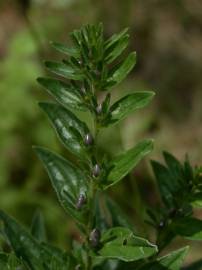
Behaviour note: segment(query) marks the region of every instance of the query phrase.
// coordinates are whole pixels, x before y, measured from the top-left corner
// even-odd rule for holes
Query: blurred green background
[[[96,0],[0,0],[0,142],[0,207],[26,224],[30,224],[34,211],[39,208],[45,216],[49,237],[52,242],[67,248],[72,237],[78,237],[77,231],[72,220],[60,208],[47,176],[32,149],[32,145],[42,145],[69,156],[56,137],[46,118],[37,106],[37,100],[50,99],[36,83],[36,78],[46,73],[43,66],[43,59],[61,59],[62,55],[56,54],[49,45],[49,41],[69,42],[68,33],[84,24],[102,21],[104,24],[106,37],[126,27],[130,27],[130,50],[136,50],[138,55],[138,64],[127,80],[117,88],[113,90],[114,100],[133,90],[153,90],[157,93],[154,102],[147,108],[133,115],[115,128],[109,129],[100,137],[100,146],[102,151],[106,151],[110,154],[114,154],[133,145],[143,137],[151,137],[155,139],[155,149],[149,158],[161,159],[161,150],[166,149],[181,159],[188,153],[193,164],[202,164],[202,65],[202,0],[195,0]],[[117,186],[113,191],[112,195],[130,215],[137,227],[142,228],[142,223],[145,217],[145,205],[141,203],[142,198],[147,204],[155,205],[158,197],[148,160],[142,162],[131,176]],[[84,120],[89,118],[85,115],[81,115]],[[198,255],[193,252],[192,257]],[[201,246],[200,242],[197,247]]]

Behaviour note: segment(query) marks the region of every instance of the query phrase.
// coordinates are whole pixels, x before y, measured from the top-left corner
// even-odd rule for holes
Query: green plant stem
[[[91,270],[92,268],[92,259],[90,254],[91,250],[91,248],[89,240],[89,236],[92,230],[93,230],[94,216],[94,209],[95,201],[97,190],[97,186],[92,176],[90,182],[90,187],[89,202],[90,200],[89,206],[90,208],[88,221],[87,228],[86,242],[87,248],[87,261],[86,270]],[[96,145],[97,139],[99,132],[99,127],[97,122],[97,118],[95,116],[94,121],[94,142],[93,155],[97,156],[97,149]]]

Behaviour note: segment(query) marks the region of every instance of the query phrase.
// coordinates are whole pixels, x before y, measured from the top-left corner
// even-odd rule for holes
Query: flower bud
[[[84,140],[86,145],[92,145],[93,143],[93,138],[91,134],[90,133],[86,135]]]
[[[93,169],[92,173],[94,177],[98,177],[100,174],[101,170],[98,164],[96,164]]]
[[[99,104],[96,109],[97,114],[101,114],[102,112],[102,104]]]
[[[98,229],[94,229],[90,234],[89,240],[92,247],[94,248],[98,246],[100,241],[101,235],[100,231]]]
[[[85,198],[84,194],[80,194],[80,195],[76,204],[76,208],[79,210],[81,210],[81,209],[86,202],[86,196]]]

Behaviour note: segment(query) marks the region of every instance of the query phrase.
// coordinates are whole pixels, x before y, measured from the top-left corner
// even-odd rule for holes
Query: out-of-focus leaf
[[[95,218],[95,227],[99,229],[102,232],[113,227],[124,227],[128,228],[132,231],[135,232],[134,226],[127,216],[125,215],[121,209],[110,197],[106,196],[102,196],[100,200],[98,199],[100,198],[96,197],[96,201],[95,210],[96,213]]]
[[[69,85],[61,81],[56,79],[46,78],[38,78],[37,80],[43,87],[47,89],[48,93],[50,93],[54,98],[55,96],[56,100],[66,107],[69,108],[80,110],[84,111],[87,110],[86,105],[85,107],[84,102],[81,97],[78,93],[78,89],[77,91],[72,85]]]
[[[85,176],[82,171],[77,167],[71,163],[60,156],[55,154],[44,148],[39,147],[35,147],[36,153],[37,151],[38,156],[43,163],[48,173],[53,187],[61,204],[66,211],[72,216],[80,222],[84,222],[87,217],[85,214],[85,211],[79,211],[76,207],[77,202],[80,195],[82,194],[86,196],[87,192],[87,180]]]
[[[134,232],[135,230],[134,225],[125,214],[121,209],[116,203],[116,202],[111,199],[110,197],[106,197],[106,205],[108,210],[111,217],[112,226],[110,227],[123,227],[128,228],[132,231]]]
[[[56,248],[52,248],[48,245],[44,244],[40,244],[36,239],[32,237],[24,227],[18,223],[11,217],[6,214],[2,211],[0,213],[0,220],[2,220],[4,224],[4,228],[5,232],[10,244],[15,252],[16,256],[28,265],[30,270],[47,270],[47,269],[54,270],[59,269],[64,270],[69,269],[70,262],[70,258],[68,257],[66,253]],[[10,255],[9,258],[8,263],[11,264],[11,262],[16,265],[17,261],[14,257],[10,259]],[[52,269],[51,266],[53,259],[57,268]]]
[[[141,91],[143,92],[138,92],[131,94],[128,95],[122,98],[112,105],[110,109],[110,115],[107,121],[106,125],[108,125],[118,123],[118,122],[126,117],[132,112],[136,110],[144,107],[150,102],[154,95],[154,92],[144,91],[146,92]]]
[[[79,53],[78,49],[77,49],[74,47],[71,48],[66,46],[66,45],[56,42],[51,42],[51,44],[56,50],[69,56],[78,57],[79,57]]]
[[[176,234],[177,234],[185,238],[192,240],[202,240],[202,220],[190,217],[184,217],[186,218],[181,218],[177,220],[173,223],[172,228]]]
[[[88,128],[85,123],[79,120],[72,112],[65,108],[60,105],[52,103],[41,102],[39,105],[48,116],[58,135],[61,140],[67,148],[67,149],[80,158],[83,159],[87,158],[87,154],[85,146],[83,142],[86,135],[86,134],[90,133]]]
[[[10,255],[4,253],[0,253],[0,269],[6,269],[7,264],[8,260],[8,256]]]
[[[156,161],[151,161],[151,163],[155,176],[157,180],[158,185],[160,192],[161,197],[166,206],[171,207],[173,206],[173,198],[172,194],[173,188],[172,182],[170,180],[171,178],[169,170],[163,165],[160,163]]]
[[[41,256],[41,248],[39,243],[20,225],[12,218],[6,214],[2,211],[0,211],[0,219],[3,221],[4,225],[4,229],[7,237],[10,243],[18,258],[22,258],[28,265],[32,270],[40,270],[44,269],[42,266],[43,262]]]
[[[182,266],[182,264],[188,252],[189,248],[190,247],[184,247],[165,256],[158,259],[154,262],[149,263],[144,266],[145,267],[140,268],[140,270],[180,270]]]
[[[66,64],[57,62],[46,61],[45,64],[45,65],[48,69],[49,70],[54,73],[60,76],[64,77],[68,79],[75,80],[83,80],[84,77],[83,76],[79,71],[75,71],[72,67]]]
[[[74,259],[66,254],[66,252],[65,252],[60,249],[49,244],[43,243],[41,244],[42,250],[42,257],[50,260],[45,264],[46,270],[48,266],[48,270],[67,270],[74,269],[75,263]]]
[[[135,236],[133,232],[126,228],[118,227],[109,230],[104,233],[102,237],[102,247],[98,252],[99,256],[103,257],[101,258],[106,258],[117,259],[128,262],[133,261],[139,260],[154,255],[157,251],[157,247],[145,239]]]
[[[110,77],[109,81],[112,81],[116,83],[117,84],[121,82],[128,74],[133,68],[135,66],[136,62],[136,54],[135,52],[131,52],[128,57],[119,65],[118,66],[113,72],[111,77]]]
[[[41,212],[40,211],[36,211],[33,217],[33,218],[31,226],[31,233],[35,239],[36,238],[39,242],[46,242],[47,238],[47,236],[44,222],[44,218]]]
[[[163,152],[164,158],[168,167],[173,180],[172,183],[172,184],[175,188],[179,188],[183,181],[183,168],[181,164],[173,155],[168,152],[165,151]]]
[[[110,162],[109,167],[110,168],[111,168],[107,177],[107,179],[104,183],[104,189],[115,184],[119,181],[131,171],[144,157],[152,151],[153,147],[153,140],[143,140],[134,147],[133,148],[128,150],[116,157]]]

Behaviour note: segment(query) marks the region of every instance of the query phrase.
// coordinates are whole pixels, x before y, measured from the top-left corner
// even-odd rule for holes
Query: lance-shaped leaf
[[[115,227],[124,227],[128,228],[132,231],[135,232],[134,226],[132,223],[122,210],[110,197],[106,196],[104,196],[99,200],[98,196],[96,197],[95,210],[95,227],[99,229],[101,232],[105,231],[110,228]]]
[[[102,248],[96,252],[103,258],[106,258],[117,259],[128,262],[143,259],[153,255],[158,252],[157,251],[157,246],[151,244],[148,240],[135,236],[133,232],[126,228],[120,227],[116,227],[107,231],[103,235],[101,240]]]
[[[133,148],[126,151],[113,159],[109,164],[109,168],[111,168],[104,184],[104,189],[115,184],[119,181],[131,171],[144,157],[152,151],[153,147],[153,140],[143,140],[134,147]]]
[[[111,63],[112,62],[124,51],[128,44],[129,37],[128,33],[128,29],[125,30],[121,32],[121,33],[114,36],[110,40],[106,42],[105,46],[105,50],[104,54],[105,56],[105,60],[107,63]]]
[[[140,270],[179,270],[181,269],[183,262],[188,252],[189,248],[190,247],[184,247],[165,256],[160,258],[155,261],[145,265],[144,267],[140,268]]]
[[[83,142],[86,135],[90,133],[88,128],[85,123],[79,120],[72,112],[65,108],[60,105],[52,103],[41,102],[39,105],[48,116],[57,133],[59,137],[63,143],[67,148],[70,151],[74,154],[84,159],[87,158],[87,152],[85,146]]]
[[[54,73],[65,78],[73,80],[83,80],[83,75],[79,72],[81,71],[77,70],[74,69],[70,66],[64,63],[55,62],[47,61],[46,60],[45,65],[48,69],[49,70]]]
[[[76,58],[79,57],[79,50],[77,48],[73,47],[67,47],[66,45],[56,42],[51,42],[52,47],[56,49],[56,50],[69,56],[76,57]]]
[[[192,240],[202,240],[202,220],[190,217],[184,217],[186,218],[181,218],[175,221],[172,226],[173,231],[177,234],[185,238]]]
[[[46,242],[47,239],[46,230],[44,222],[44,218],[41,212],[40,211],[36,211],[33,217],[31,227],[31,233],[33,236],[34,237],[40,242]]]
[[[56,79],[46,78],[38,78],[37,80],[43,87],[47,89],[48,93],[52,95],[52,96],[56,98],[56,100],[66,107],[69,108],[85,111],[87,109],[80,95],[79,94],[77,89],[76,89],[71,85],[69,85],[61,81]]]
[[[178,188],[180,183],[183,178],[183,167],[179,161],[171,154],[168,152],[164,151],[163,154],[165,161],[170,171],[174,181],[172,181],[172,185],[175,185],[177,189]]]
[[[128,116],[131,112],[135,112],[134,111],[144,107],[151,101],[154,95],[154,92],[148,91],[136,92],[132,94],[130,94],[122,98],[112,105],[110,109],[110,114],[107,120],[106,126],[107,125],[111,124],[115,124],[117,123],[121,120]]]
[[[156,161],[151,161],[151,163],[155,176],[156,177],[162,200],[166,206],[171,207],[173,206],[173,196],[174,188],[171,181],[169,180],[172,178],[169,171],[165,166],[160,163]]]
[[[79,197],[82,193],[85,197],[87,193],[87,180],[81,169],[80,169],[71,163],[60,156],[44,148],[39,147],[35,147],[36,153],[37,151],[38,156],[43,163],[47,171],[51,181],[53,187],[57,195],[58,199],[63,207],[70,215],[76,219],[81,223],[85,221],[85,211],[78,210],[76,206],[78,201]]]
[[[24,260],[31,270],[43,270],[50,269],[52,259],[54,258],[57,262],[60,267],[62,267],[58,269],[64,270],[69,269],[70,259],[67,254],[61,251],[57,253],[57,257],[53,249],[48,248],[48,246],[39,244],[37,240],[33,238],[27,230],[14,219],[6,214],[2,210],[0,213],[0,220],[3,220],[5,233],[12,247],[15,252],[17,257]]]
[[[111,226],[114,227],[125,227],[130,229],[130,230],[134,232],[135,230],[134,225],[129,219],[119,206],[118,206],[116,202],[111,199],[111,198],[106,196],[106,203],[107,209],[108,209],[112,224]]]
[[[2,220],[4,224],[4,229],[7,237],[10,243],[18,258],[22,258],[28,265],[32,270],[40,270],[45,269],[42,267],[41,252],[41,248],[39,243],[28,233],[24,227],[20,225],[12,218],[6,214],[2,211],[0,213],[0,220]]]
[[[129,35],[126,35],[123,39],[117,42],[117,44],[116,44],[110,48],[106,51],[107,55],[105,59],[105,61],[109,64],[115,60],[116,58],[120,56],[123,51],[127,48],[129,39]]]
[[[118,41],[119,43],[119,39],[120,41],[124,36],[128,35],[128,28],[125,28],[125,29],[120,32],[120,33],[112,35],[112,37],[111,37],[106,41],[104,45],[105,45],[105,50],[109,49],[109,48],[114,46]]]
[[[135,66],[136,62],[136,54],[137,53],[133,52],[128,55],[128,56],[123,62],[113,69],[115,70],[112,71],[112,75],[109,80],[110,81],[112,81],[116,83],[117,84],[121,82],[128,74],[133,68]]]

